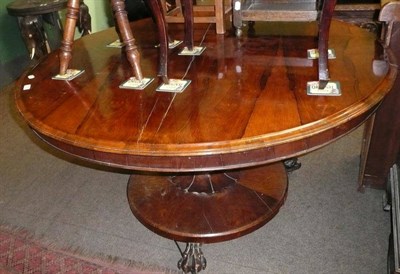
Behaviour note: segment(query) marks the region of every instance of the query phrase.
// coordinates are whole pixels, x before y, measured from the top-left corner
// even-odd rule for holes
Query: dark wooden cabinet
[[[396,77],[395,83],[389,93],[382,102],[381,106],[376,113],[367,124],[365,129],[361,159],[359,183],[361,188],[368,187],[384,189],[386,186],[387,177],[390,169],[393,165],[398,157],[400,145],[400,111],[399,107],[400,103],[400,77]],[[400,6],[400,2],[394,1],[384,6],[380,13],[379,19],[383,24],[381,39],[386,49],[385,55],[394,55],[398,61],[400,57],[400,48],[397,46],[400,42],[400,18],[399,14]]]

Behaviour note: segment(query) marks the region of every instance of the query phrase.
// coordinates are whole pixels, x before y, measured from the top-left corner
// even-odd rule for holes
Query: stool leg
[[[67,4],[67,8],[66,21],[64,31],[63,39],[61,43],[59,58],[60,60],[60,70],[59,74],[63,76],[68,68],[69,64],[72,57],[72,46],[73,42],[76,23],[79,15],[79,8],[80,0],[69,0]]]
[[[214,0],[215,2],[214,6],[215,8],[216,29],[216,33],[219,34],[224,34],[225,32],[224,12],[225,7],[224,6],[224,0]]]
[[[118,28],[124,44],[125,46],[126,54],[129,62],[133,70],[133,73],[137,80],[143,80],[142,72],[140,66],[140,54],[137,49],[134,38],[131,31],[125,8],[125,4],[124,0],[111,0],[111,5],[113,9],[115,18],[117,22]]]
[[[183,7],[184,23],[185,33],[184,40],[184,44],[189,50],[193,50],[194,41],[193,40],[193,27],[194,23],[193,18],[193,4],[192,0],[184,0]]]
[[[332,18],[334,10],[336,4],[336,0],[325,0],[323,2],[322,13],[320,19],[319,25],[318,46],[319,57],[318,62],[319,84],[319,88],[321,89],[325,88],[326,85],[329,80],[328,59],[328,49],[329,31]]]
[[[159,67],[158,76],[162,77],[164,83],[170,83],[167,75],[168,53],[168,47],[169,41],[167,27],[165,20],[164,12],[162,4],[159,0],[148,0],[147,2],[152,12],[155,21],[157,25],[160,45],[159,54],[160,54],[159,59]]]

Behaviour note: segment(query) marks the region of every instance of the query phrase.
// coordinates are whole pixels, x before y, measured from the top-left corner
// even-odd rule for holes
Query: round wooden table
[[[287,176],[281,160],[307,153],[331,142],[348,133],[370,117],[392,85],[396,69],[383,60],[383,49],[375,41],[374,35],[356,27],[334,21],[331,27],[330,47],[336,51],[336,59],[330,60],[329,68],[332,80],[340,81],[342,96],[311,96],[306,93],[307,82],[317,80],[317,61],[307,59],[307,50],[316,47],[314,24],[294,25],[287,24],[279,28],[279,35],[275,24],[259,23],[239,40],[232,32],[219,36],[207,25],[195,24],[195,44],[205,46],[206,50],[199,56],[178,56],[179,47],[170,50],[169,71],[170,78],[191,80],[190,85],[181,93],[161,92],[155,91],[162,81],[156,77],[158,56],[156,27],[148,20],[134,22],[132,27],[142,58],[141,63],[144,77],[156,78],[143,91],[118,88],[130,75],[129,65],[119,49],[105,47],[118,37],[112,28],[80,39],[74,45],[71,67],[86,70],[81,76],[70,81],[51,80],[58,72],[58,56],[54,52],[20,78],[16,95],[16,103],[24,119],[43,140],[62,151],[97,163],[132,170],[128,191],[129,203],[134,214],[148,228],[161,235],[175,240],[193,243],[179,265],[185,270],[188,264],[196,261],[196,271],[205,266],[204,258],[198,244],[222,241],[238,237],[259,228],[275,215],[284,202],[287,192]],[[183,39],[182,25],[171,25],[169,34],[176,39]],[[390,51],[384,57],[391,59]]]

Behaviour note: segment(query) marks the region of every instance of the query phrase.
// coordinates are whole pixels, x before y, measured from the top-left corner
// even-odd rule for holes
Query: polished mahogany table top
[[[20,78],[16,95],[17,106],[25,120],[46,141],[64,151],[97,162],[133,170],[164,171],[206,171],[230,169],[264,164],[303,154],[329,143],[353,129],[367,119],[390,89],[395,76],[395,68],[382,60],[382,47],[375,40],[375,35],[364,30],[338,21],[332,22],[330,44],[336,53],[336,59],[330,60],[329,67],[332,80],[341,82],[342,96],[311,96],[306,93],[307,81],[317,80],[317,61],[307,59],[307,49],[316,48],[315,26],[309,23],[295,28],[288,26],[280,28],[257,22],[254,30],[240,39],[230,32],[224,35],[218,35],[206,25],[196,24],[195,44],[207,47],[202,56],[178,56],[179,47],[170,50],[169,78],[188,79],[192,81],[183,93],[156,92],[156,88],[162,83],[156,76],[158,55],[156,29],[150,20],[134,22],[132,28],[142,57],[141,61],[144,77],[155,77],[154,81],[144,90],[120,89],[119,85],[131,76],[129,66],[120,49],[105,47],[118,38],[113,28],[81,38],[74,43],[71,67],[86,70],[82,75],[71,81],[59,81],[50,79],[59,72],[57,52],[51,54]],[[174,39],[183,39],[182,25],[172,24],[169,32]],[[390,51],[386,57],[391,58]]]

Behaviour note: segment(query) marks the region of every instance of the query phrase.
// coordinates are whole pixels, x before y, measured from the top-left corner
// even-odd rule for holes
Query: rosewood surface
[[[308,152],[328,143],[345,134],[361,123],[372,113],[391,86],[395,73],[394,68],[381,61],[384,67],[374,68],[372,61],[379,57],[380,46],[374,42],[374,35],[356,27],[334,21],[331,28],[330,47],[335,49],[337,58],[330,61],[331,79],[340,82],[343,94],[338,97],[308,96],[306,92],[307,81],[317,80],[317,62],[306,58],[307,49],[316,48],[315,28],[308,24],[293,29],[281,27],[279,31],[296,35],[272,36],[267,32],[277,32],[276,28],[270,29],[262,23],[257,23],[250,36],[239,39],[231,33],[219,35],[202,25],[196,25],[195,44],[206,46],[205,52],[199,57],[177,56],[178,48],[170,51],[169,67],[171,78],[190,79],[191,83],[183,93],[169,93],[155,92],[161,80],[156,79],[143,91],[120,89],[119,85],[130,77],[129,65],[119,49],[107,48],[106,44],[118,38],[112,29],[76,40],[71,68],[86,69],[84,74],[70,82],[51,80],[52,76],[57,74],[58,58],[56,53],[51,54],[41,63],[21,77],[16,95],[16,100],[19,110],[31,127],[50,143],[66,152],[109,165],[136,170],[161,171],[199,171],[222,170],[269,163]],[[158,54],[155,28],[150,21],[144,20],[132,26],[142,58],[143,76],[156,78]],[[183,39],[182,26],[172,25],[169,31],[174,39]],[[23,90],[24,85],[30,85],[30,90]],[[29,79],[27,75],[34,75],[34,79]]]

